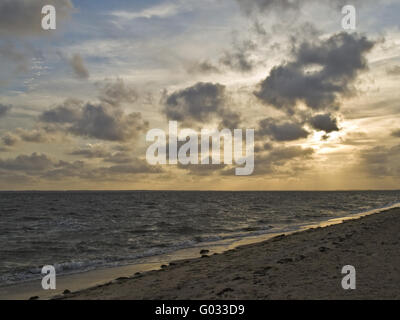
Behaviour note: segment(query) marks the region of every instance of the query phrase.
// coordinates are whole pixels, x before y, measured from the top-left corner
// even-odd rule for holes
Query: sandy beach
[[[276,237],[264,242],[242,246],[221,254],[208,255],[204,254],[201,258],[174,262],[160,269],[118,279],[103,285],[65,295],[62,299],[400,299],[400,228],[400,209],[393,209],[388,211],[371,215],[322,228],[315,228],[285,236]],[[341,270],[344,265],[353,265],[356,270],[356,290],[344,290],[341,285],[342,277]]]

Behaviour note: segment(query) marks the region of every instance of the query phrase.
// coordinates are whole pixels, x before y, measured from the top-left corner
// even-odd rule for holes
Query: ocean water
[[[268,233],[295,230],[304,225],[393,205],[400,202],[400,191],[302,192],[229,192],[134,191],[130,192],[0,192],[0,286],[38,278],[43,265],[55,265],[58,274],[65,274],[112,266],[116,266],[134,263],[140,259],[221,240],[232,241],[246,237]]]

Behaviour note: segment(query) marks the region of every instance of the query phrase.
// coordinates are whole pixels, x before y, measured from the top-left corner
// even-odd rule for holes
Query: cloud
[[[20,155],[14,158],[0,159],[0,177],[8,176],[11,174],[16,174],[26,178],[33,177],[38,179],[53,180],[76,178],[87,180],[103,180],[107,181],[114,180],[126,180],[127,175],[152,174],[156,174],[164,172],[160,166],[154,166],[150,165],[144,160],[137,158],[133,158],[131,164],[115,165],[107,167],[95,167],[83,161],[78,161],[70,162],[62,160],[58,161],[50,158],[44,154],[33,153],[30,155]]]
[[[245,14],[249,15],[253,13],[266,13],[270,12],[275,11],[280,13],[288,11],[298,12],[305,4],[321,3],[317,0],[236,0],[238,3],[241,9]],[[327,1],[328,5],[338,8],[342,7],[349,3],[345,0],[331,0]],[[352,5],[364,3],[368,0],[363,0],[361,1],[357,0],[353,0]]]
[[[309,120],[310,125],[315,129],[319,131],[325,131],[326,133],[330,133],[334,131],[339,131],[338,125],[337,123],[337,119],[335,118],[330,114],[320,114],[313,117]]]
[[[10,110],[11,110],[12,106],[8,105],[5,105],[0,103],[0,118],[5,117]]]
[[[264,12],[273,10],[277,10],[282,11],[292,9],[298,10],[300,6],[300,0],[237,0],[241,9],[247,14],[253,13],[255,11],[259,11]]]
[[[80,101],[68,100],[65,103],[53,109],[43,112],[39,119],[45,123],[58,125],[58,128],[66,131],[75,135],[111,141],[126,141],[136,137],[141,131],[145,131],[149,124],[143,120],[140,113],[134,113],[126,114],[120,109],[111,107],[106,104],[100,104],[84,103]]]
[[[44,122],[58,124],[71,123],[78,122],[82,116],[83,102],[79,100],[70,98],[66,100],[62,105],[60,105],[53,109],[46,111],[40,115],[40,120]]]
[[[164,18],[169,17],[175,15],[180,12],[180,7],[178,3],[163,3],[158,5],[151,7],[138,11],[115,11],[110,14],[113,16],[125,20],[130,20],[140,18],[145,18],[150,19],[156,17],[160,18]]]
[[[252,71],[255,66],[254,60],[253,62],[250,57],[252,52],[256,50],[257,46],[253,41],[247,40],[239,43],[236,41],[234,41],[233,46],[233,51],[225,51],[223,55],[220,59],[219,62],[223,65],[235,71],[248,72]]]
[[[41,28],[42,12],[42,7],[46,5],[52,5],[56,8],[57,16],[57,23],[69,17],[74,8],[72,2],[69,0],[36,0],[32,1],[26,0],[2,0],[0,3],[0,35],[13,37],[18,36],[27,36],[41,34],[45,34],[45,31]]]
[[[400,137],[400,129],[394,131],[390,134],[394,137]]]
[[[19,141],[19,137],[11,133],[6,133],[1,139],[4,145],[10,147],[10,146],[14,146]]]
[[[72,57],[69,61],[72,68],[76,77],[80,79],[88,79],[89,77],[89,72],[85,65],[83,60],[80,54],[76,54],[72,56]]]
[[[125,164],[134,161],[130,153],[124,152],[117,152],[110,154],[102,159],[106,162],[118,164]]]
[[[16,145],[20,142],[37,143],[42,143],[49,142],[55,140],[54,134],[50,134],[45,130],[41,128],[39,129],[28,130],[20,128],[18,128],[13,132],[6,132],[1,138],[3,145],[7,147],[11,147]]]
[[[68,155],[79,156],[83,157],[87,159],[101,159],[105,162],[119,164],[125,164],[130,163],[135,161],[130,152],[122,151],[112,151],[106,146],[102,144],[95,144],[97,145],[88,144],[87,146],[82,148],[78,148],[69,152],[68,151]]]
[[[296,111],[296,107],[300,102],[315,111],[328,110],[337,110],[339,103],[338,96],[353,93],[352,84],[359,72],[367,69],[367,62],[364,55],[371,50],[374,44],[365,37],[356,34],[338,33],[325,40],[321,40],[316,43],[304,42],[298,47],[294,49],[294,60],[273,68],[268,77],[259,84],[259,88],[254,93],[262,103],[276,107],[292,116]]]
[[[101,176],[105,174],[107,175],[120,174],[124,175],[127,174],[155,174],[164,172],[160,166],[149,165],[146,161],[137,158],[133,160],[132,164],[124,164],[116,165],[99,169]]]
[[[109,150],[103,145],[93,145],[89,144],[87,147],[83,148],[79,148],[68,152],[68,155],[81,156],[82,156],[89,159],[94,158],[101,158],[108,157],[110,154]]]
[[[193,164],[183,165],[180,163],[176,166],[180,169],[188,170],[191,174],[198,176],[208,176],[213,174],[227,167],[228,166],[222,163],[218,164],[214,164],[212,163],[212,159],[210,156],[209,160],[209,164],[207,165],[203,165],[199,164],[197,165]]]
[[[238,33],[233,33],[232,43],[229,49],[224,50],[215,63],[207,60],[190,64],[187,68],[188,73],[195,74],[200,74],[221,73],[227,71],[231,71],[245,73],[253,71],[260,61],[254,59],[253,55],[259,47],[259,43],[261,40],[265,41],[265,34],[261,34],[260,27],[258,24],[258,28],[255,32],[258,37],[256,41],[250,39],[238,40]],[[262,39],[258,39],[261,35]]]
[[[226,107],[227,98],[224,85],[218,84],[200,82],[192,86],[175,92],[171,94],[166,94],[163,100],[164,106],[163,112],[166,115],[168,119],[188,123],[195,122],[204,123],[212,120],[216,117],[222,120],[222,125],[227,125],[228,128],[237,127],[240,120],[240,114],[233,112]]]
[[[368,174],[368,175],[376,178],[393,177],[400,177],[400,145],[389,147],[379,146],[371,148],[361,151],[360,156],[361,161],[360,165]]]
[[[218,67],[211,63],[211,62],[207,60],[205,61],[198,62],[194,63],[191,63],[187,68],[187,72],[191,74],[203,74],[220,73],[221,71]]]
[[[146,161],[135,157],[130,164],[118,165],[107,167],[94,167],[90,166],[83,161],[73,161],[75,162],[60,161],[57,163],[53,163],[53,168],[45,172],[42,176],[42,178],[53,180],[56,180],[70,178],[77,178],[92,181],[118,181],[122,180],[126,181],[127,177],[131,175],[156,174],[163,173],[162,167],[149,165]]]
[[[21,128],[17,128],[15,133],[18,135],[19,139],[20,139],[25,142],[38,143],[44,143],[49,142],[54,140],[54,135],[49,135],[49,133],[42,129],[40,129],[26,130]]]
[[[122,102],[133,102],[137,100],[137,95],[135,91],[125,86],[124,82],[120,78],[114,83],[107,83],[100,87],[99,103],[84,102],[76,99],[68,99],[58,106],[44,112],[39,116],[39,120],[44,124],[50,125],[50,129],[64,131],[79,136],[94,138],[101,140],[124,142],[133,139],[141,132],[147,130],[148,126],[148,122],[142,119],[141,113],[134,112],[129,114],[125,113],[121,106]]]
[[[100,88],[100,93],[99,98],[101,102],[117,107],[124,103],[135,103],[138,99],[138,94],[134,88],[130,88],[126,85],[122,79],[116,79],[116,81],[111,81],[99,82],[97,83]]]
[[[300,139],[307,138],[310,133],[304,129],[301,124],[296,123],[292,122],[286,122],[280,123],[276,120],[271,118],[260,120],[259,125],[257,132],[260,136],[269,136],[273,140],[282,142],[283,141],[292,141]]]
[[[254,175],[262,175],[266,174],[273,175],[283,175],[292,177],[296,175],[299,168],[302,168],[298,171],[303,171],[307,169],[314,153],[313,148],[304,148],[296,146],[292,146],[290,147],[283,147],[275,148],[264,154],[260,154],[255,157],[255,166]]]
[[[0,159],[0,169],[15,171],[34,172],[39,171],[43,171],[48,169],[52,166],[52,162],[46,155],[42,154],[33,153],[30,155],[20,155],[13,159],[12,158],[3,160],[4,159]]]
[[[399,76],[400,74],[400,66],[398,65],[392,67],[387,69],[387,74],[393,76]]]

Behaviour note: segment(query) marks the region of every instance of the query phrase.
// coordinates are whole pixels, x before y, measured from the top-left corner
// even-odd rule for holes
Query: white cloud
[[[171,17],[183,12],[191,11],[193,8],[193,1],[184,1],[181,0],[173,2],[166,2],[150,7],[137,11],[132,11],[120,10],[111,12],[111,15],[117,18],[119,20],[113,22],[118,25],[121,23],[139,18],[144,18],[148,19],[155,18],[164,18]]]

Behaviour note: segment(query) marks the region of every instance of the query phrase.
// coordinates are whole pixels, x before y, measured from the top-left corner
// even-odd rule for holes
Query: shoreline
[[[400,208],[383,211],[379,214],[371,214],[325,227],[321,227],[293,233],[287,236],[279,236],[263,242],[242,246],[224,253],[200,258],[172,263],[167,267],[110,283],[65,295],[62,299],[158,299],[162,300],[197,299],[378,299],[400,299],[400,254],[400,235],[398,231],[400,223]],[[352,265],[356,268],[357,278],[357,290],[344,290],[341,286],[342,277],[341,270],[344,265]]]
[[[284,235],[286,236],[306,233],[311,231],[343,224],[346,222],[372,215],[394,211],[399,207],[399,203],[390,207],[381,208],[338,218],[335,218],[313,224],[307,224],[295,230],[286,232],[279,232],[263,234],[246,238],[242,238],[227,245],[211,243],[205,243],[201,246],[190,248],[182,249],[172,253],[159,256],[153,257],[142,262],[128,265],[94,270],[66,275],[59,276],[57,279],[57,291],[45,291],[40,288],[40,280],[34,281],[29,281],[4,287],[0,287],[0,299],[27,299],[33,296],[37,296],[41,299],[62,298],[62,292],[66,290],[74,292],[71,296],[75,298],[83,292],[107,286],[117,285],[120,281],[131,280],[132,276],[136,274],[133,278],[145,276],[148,273],[164,271],[177,264],[177,261],[187,263],[192,261],[201,260],[200,249],[205,249],[209,258],[218,255],[222,256],[227,255],[232,251],[241,250],[249,246],[255,246],[270,242],[280,238]],[[168,268],[160,269],[161,265],[168,266]],[[66,295],[64,298],[70,297],[70,295]]]

